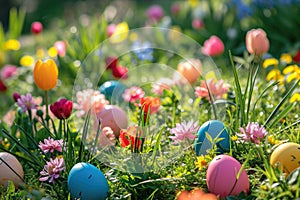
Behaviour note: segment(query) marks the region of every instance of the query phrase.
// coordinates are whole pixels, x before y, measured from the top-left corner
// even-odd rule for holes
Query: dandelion
[[[21,46],[19,41],[14,39],[10,39],[6,41],[3,46],[4,46],[4,50],[12,50],[16,51],[20,49],[20,45]]]
[[[231,135],[231,140],[234,141],[238,140],[238,136],[236,135],[232,136]]]
[[[267,75],[266,80],[269,81],[273,80],[274,81],[279,81],[281,85],[284,83],[284,77],[281,73],[281,71],[277,69],[274,69],[270,71]]]
[[[279,140],[275,139],[274,136],[270,135],[266,138],[268,139],[268,143],[270,143],[272,145],[278,144],[279,142]]]
[[[17,105],[22,109],[22,113],[23,112],[29,111],[36,108],[37,106],[34,102],[34,101],[31,94],[29,93],[25,94],[27,95],[21,95],[20,98],[17,99]]]
[[[285,54],[281,54],[280,58],[280,62],[288,64],[292,62],[293,60],[292,56],[290,54],[284,53]]]
[[[245,141],[249,141],[250,140],[257,144],[259,144],[261,138],[262,140],[268,133],[264,127],[259,125],[257,122],[249,122],[245,129],[242,127],[238,129],[242,132],[240,133],[236,133],[237,135],[238,136],[245,140]]]
[[[169,138],[173,140],[173,144],[178,144],[181,140],[181,142],[186,140],[187,139],[193,140],[197,137],[193,134],[197,132],[199,128],[198,123],[198,122],[193,123],[195,122],[192,120],[190,120],[187,124],[186,121],[183,121],[181,124],[177,123],[175,128],[172,128],[170,131],[171,134],[175,134],[173,136],[169,136]]]
[[[53,138],[48,137],[48,139],[44,139],[44,143],[43,144],[40,140],[39,145],[39,146],[44,153],[49,153],[47,152],[53,153],[55,150],[59,152],[62,152],[63,141],[62,139],[58,140],[54,140]]]
[[[210,79],[206,82],[205,80],[202,80],[201,85],[195,88],[195,95],[198,97],[205,98],[208,100],[210,100],[210,94],[215,98],[222,98],[223,95],[227,93],[229,89],[227,84],[224,83],[224,80],[215,81],[214,79]]]
[[[197,157],[197,161],[195,163],[196,167],[200,170],[204,169],[209,165],[207,164],[211,161],[211,157],[207,155],[202,155]]]
[[[298,65],[294,64],[295,65],[290,65],[286,67],[283,71],[283,74],[288,74],[287,77],[287,81],[288,83],[295,79],[300,79],[300,69]]]
[[[50,178],[49,183],[51,183],[53,182],[60,177],[60,172],[64,170],[65,170],[65,163],[63,158],[56,158],[54,159],[50,158],[50,161],[45,163],[47,164],[45,165],[43,170],[40,173],[41,177],[38,179],[43,182],[48,180]]]
[[[135,103],[138,99],[139,100],[144,97],[145,93],[142,89],[142,88],[135,86],[133,86],[125,90],[122,96],[124,100],[131,103]]]

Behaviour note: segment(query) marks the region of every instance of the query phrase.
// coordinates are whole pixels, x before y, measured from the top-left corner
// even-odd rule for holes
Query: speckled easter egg
[[[108,127],[110,127],[113,131],[116,137],[118,137],[121,129],[126,129],[128,124],[128,121],[127,116],[124,110],[117,106],[113,105],[106,105],[103,110],[99,113],[98,118],[99,119],[101,120],[101,128]]]
[[[109,189],[108,183],[103,173],[97,168],[95,166],[88,163],[85,163],[81,162],[83,163],[78,163],[72,167],[72,168],[69,173],[68,178],[68,187],[71,197],[71,199],[92,200],[104,200],[107,198]]]
[[[198,137],[195,141],[195,143],[194,147],[197,155],[206,155],[208,150],[212,150],[213,146],[212,144],[206,136],[207,132],[213,140],[222,139],[217,142],[216,143],[217,149],[217,153],[222,154],[220,153],[228,152],[230,148],[230,139],[229,134],[226,128],[222,122],[217,120],[212,120],[205,122],[200,128],[198,132]]]
[[[298,167],[300,167],[300,145],[296,143],[290,142],[279,145],[272,153],[270,159],[270,164],[275,167],[276,166],[278,165],[279,169],[283,170],[284,172],[288,174]]]
[[[22,166],[15,156],[6,152],[0,152],[0,185],[7,186],[8,180],[11,180],[14,184],[14,185],[18,187],[23,182],[22,180],[24,176],[24,172]]]
[[[124,101],[123,100],[122,95],[124,92],[126,88],[123,84],[117,81],[107,81],[103,83],[99,88],[100,93],[105,95],[106,99],[111,102],[109,103],[112,104],[113,104]]]
[[[236,196],[243,192],[248,193],[250,184],[249,183],[248,177],[244,169],[242,171],[238,180],[236,181],[237,175],[242,166],[236,159],[230,156],[226,155],[218,155],[211,161],[208,167],[206,176],[208,189],[210,192],[216,195],[220,195],[221,199],[227,196]]]
[[[200,76],[202,69],[202,65],[200,60],[196,59],[189,59],[189,60],[184,62],[180,62],[177,67],[177,71],[191,84],[195,84]]]

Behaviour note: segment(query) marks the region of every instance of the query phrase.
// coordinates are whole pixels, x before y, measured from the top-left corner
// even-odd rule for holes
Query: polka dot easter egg
[[[217,151],[216,153],[220,154],[226,152],[228,152],[230,148],[230,138],[228,132],[226,128],[222,122],[217,120],[211,120],[206,122],[200,127],[200,128],[198,132],[198,138],[196,139],[194,147],[197,155],[198,156],[207,154],[207,151],[211,150],[213,147],[213,143],[209,139],[206,134],[208,134],[211,138],[211,139],[215,141],[215,145],[217,146]]]
[[[68,178],[68,188],[70,192],[71,198],[71,199],[92,200],[104,200],[107,198],[109,189],[108,183],[103,173],[97,168],[95,166],[88,163],[77,163],[77,164],[73,166],[69,173]]]

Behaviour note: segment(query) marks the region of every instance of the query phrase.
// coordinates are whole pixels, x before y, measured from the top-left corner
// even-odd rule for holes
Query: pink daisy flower
[[[49,162],[46,162],[46,165],[45,165],[43,170],[40,173],[41,177],[38,179],[43,182],[43,181],[47,181],[50,178],[49,183],[51,183],[55,181],[55,179],[58,179],[61,171],[65,170],[65,163],[63,158],[57,158],[53,159],[51,157]]]
[[[240,133],[236,133],[237,135],[238,136],[242,138],[243,140],[248,141],[250,140],[257,144],[259,144],[261,138],[262,140],[268,133],[264,127],[259,125],[257,122],[249,122],[245,129],[242,127],[238,129],[242,132]]]
[[[49,152],[53,153],[54,151],[55,150],[59,152],[62,152],[63,141],[62,139],[58,140],[54,140],[53,138],[48,137],[48,139],[44,139],[44,143],[43,144],[40,140],[39,145],[39,146],[44,153],[48,153]]]

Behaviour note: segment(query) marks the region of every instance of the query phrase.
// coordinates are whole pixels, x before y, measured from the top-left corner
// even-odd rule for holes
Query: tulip
[[[56,63],[51,59],[50,59],[45,62],[43,62],[40,60],[37,61],[34,68],[34,81],[38,88],[42,89],[47,91],[54,88],[56,85],[58,77],[58,69]]]
[[[128,78],[128,74],[126,73],[128,73],[128,69],[125,67],[121,66],[117,66],[117,67],[112,69],[112,73],[115,78],[127,79]]]
[[[72,101],[68,100],[67,100],[63,98],[56,102],[52,105],[50,105],[50,109],[53,114],[59,119],[66,119],[70,117],[72,109],[73,104]]]
[[[38,34],[42,32],[43,28],[43,26],[41,22],[33,22],[31,25],[31,32],[34,34]]]
[[[117,25],[113,24],[109,24],[111,25],[108,25],[106,30],[108,37],[112,36],[115,31],[117,27]]]
[[[108,56],[105,60],[106,64],[106,69],[112,69],[112,70],[116,68],[117,66],[118,58],[113,56],[109,57]]]
[[[5,92],[7,89],[7,87],[1,79],[0,80],[0,92]]]
[[[180,62],[177,67],[177,71],[191,84],[192,84],[196,83],[201,74],[202,69],[202,65],[200,60],[196,59],[189,59],[188,61],[184,62]]]
[[[58,55],[62,57],[65,56],[66,52],[66,43],[63,41],[59,41],[55,42],[54,46],[56,49]]]
[[[262,55],[268,51],[269,49],[269,41],[264,30],[260,29],[253,29],[249,31],[248,31],[246,35],[246,47],[249,53],[251,54]]]
[[[220,38],[217,38],[219,37],[212,35],[209,39],[204,42],[204,45],[202,50],[203,54],[210,56],[216,56],[223,53],[224,51],[224,45]]]
[[[202,20],[197,18],[193,20],[192,23],[192,27],[197,30],[198,30],[204,27],[204,24]]]

